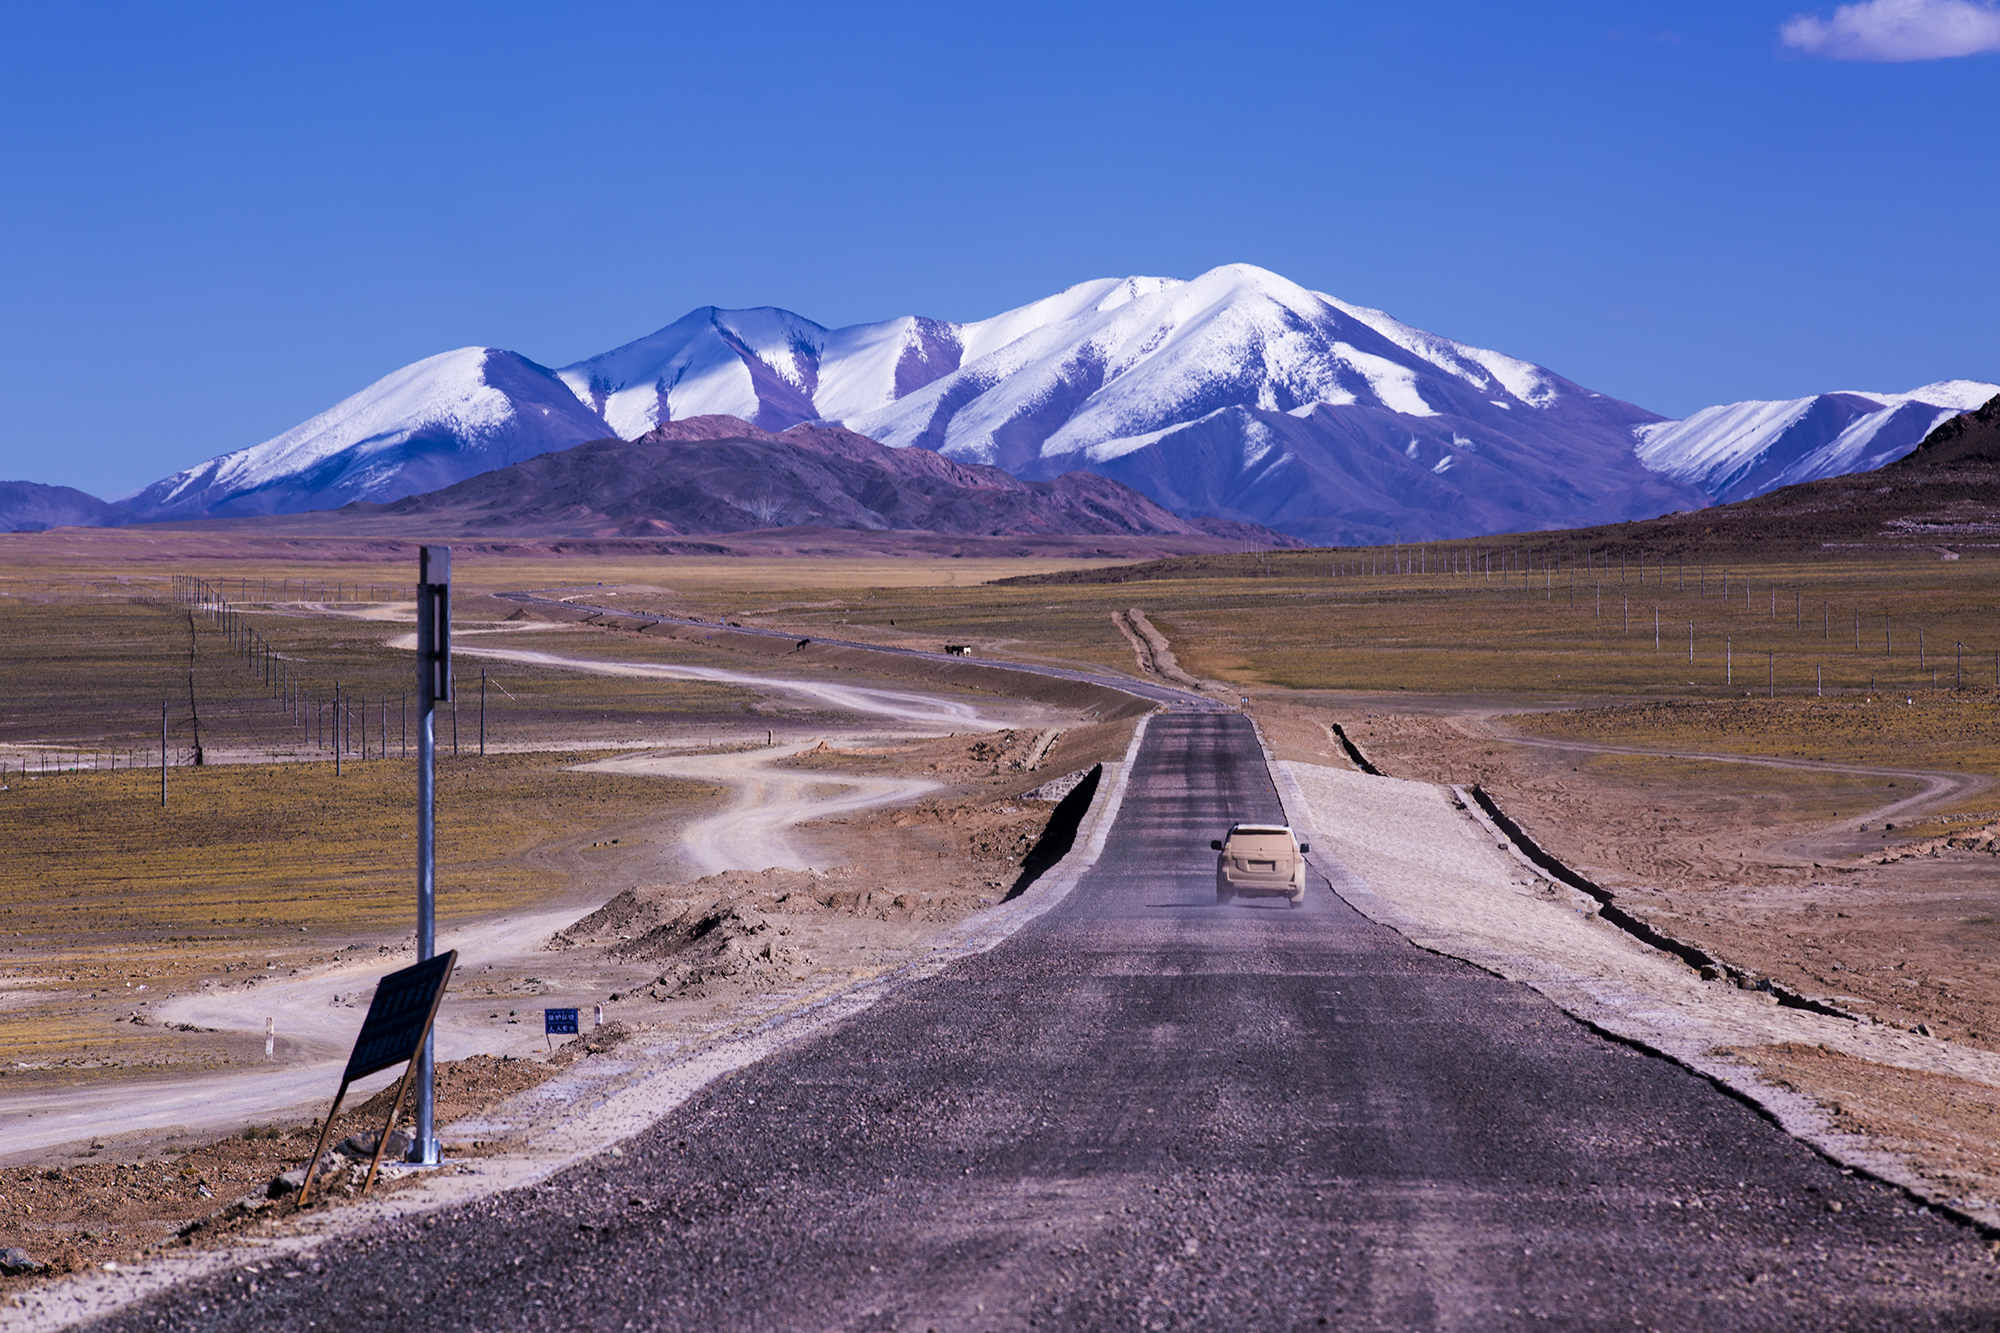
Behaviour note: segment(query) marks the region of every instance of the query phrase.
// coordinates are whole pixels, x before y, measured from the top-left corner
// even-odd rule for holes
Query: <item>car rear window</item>
[[[1276,830],[1239,830],[1228,839],[1226,850],[1231,856],[1267,858],[1292,855],[1295,849],[1290,833]]]

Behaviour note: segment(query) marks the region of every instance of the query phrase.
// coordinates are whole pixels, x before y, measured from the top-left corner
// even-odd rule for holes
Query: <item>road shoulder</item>
[[[1284,760],[1273,765],[1292,820],[1310,831],[1315,860],[1337,892],[1366,916],[1433,950],[1530,986],[1576,1018],[1601,1031],[1669,1057],[1760,1107],[1788,1131],[1841,1163],[1896,1184],[1989,1228],[2000,1227],[2000,1210],[1987,1190],[1969,1198],[1962,1164],[1949,1171],[1935,1153],[1851,1130],[1819,1097],[1774,1081],[1737,1054],[1799,1047],[1929,1079],[1950,1079],[1981,1088],[2000,1088],[2000,1056],[1888,1027],[1780,1007],[1773,997],[1709,980],[1674,956],[1641,943],[1599,916],[1595,900],[1539,872],[1472,817],[1445,787]]]

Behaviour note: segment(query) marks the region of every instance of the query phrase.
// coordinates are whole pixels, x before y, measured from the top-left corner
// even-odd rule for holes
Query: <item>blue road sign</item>
[[[568,1034],[573,1035],[579,1033],[579,1010],[575,1008],[547,1008],[545,1012],[545,1034]]]

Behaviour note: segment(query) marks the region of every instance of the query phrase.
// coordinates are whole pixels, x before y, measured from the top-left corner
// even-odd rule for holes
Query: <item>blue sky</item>
[[[1194,273],[1246,261],[1445,335],[1535,360],[1591,387],[1673,416],[1719,401],[2000,374],[2000,55],[1888,48],[1827,5],[1753,3],[1054,5],[475,5],[13,6],[0,67],[0,478],[65,483],[107,496],[284,430],[402,364],[457,345],[494,344],[558,366],[651,331],[698,305],[782,305],[829,326],[907,313],[978,319],[1094,276]],[[1944,50],[1986,47],[1986,0],[1872,0],[1874,9],[1955,11]]]

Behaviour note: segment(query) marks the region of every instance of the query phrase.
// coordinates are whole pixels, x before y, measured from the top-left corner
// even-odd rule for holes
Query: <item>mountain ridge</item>
[[[679,419],[726,414],[773,433],[802,425],[843,426],[889,446],[915,447],[1041,481],[1079,470],[1116,479],[1182,516],[1252,523],[1338,544],[1580,526],[1691,509],[1798,480],[1887,461],[1990,386],[1956,380],[1899,395],[1829,394],[1785,403],[1722,404],[1675,423],[1523,360],[1442,337],[1248,265],[1224,265],[1193,278],[1095,279],[983,320],[955,323],[911,315],[831,330],[776,306],[735,311],[703,306],[651,334],[555,370],[500,349],[470,348],[413,363],[279,437],[164,478],[128,501],[142,520],[291,512],[361,500],[384,504],[609,434],[632,440]]]
[[[154,483],[124,500],[126,507],[147,520],[247,516],[337,507],[353,499],[422,492],[557,448],[603,436],[603,422],[583,407],[551,371],[515,353],[493,348],[461,348],[410,364],[285,433],[250,448],[232,451]]]

